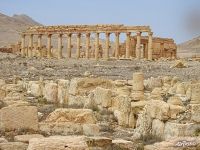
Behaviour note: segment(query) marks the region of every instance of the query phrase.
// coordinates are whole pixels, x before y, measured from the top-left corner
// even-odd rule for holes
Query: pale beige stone
[[[28,87],[29,87],[28,92],[30,92],[31,95],[32,93],[32,95],[37,97],[42,96],[43,92],[42,89],[43,91],[43,86],[41,82],[39,81],[30,81]]]
[[[139,73],[134,73],[133,76],[133,87],[132,85],[133,91],[143,91],[144,89],[144,77],[143,73],[137,72]]]
[[[170,105],[170,109],[169,113],[171,118],[173,119],[177,119],[177,115],[185,111],[187,109],[185,107],[176,105],[171,105],[170,103],[169,107]]]
[[[191,102],[189,103],[194,104],[199,104],[200,102],[200,83],[196,83],[198,84],[192,84],[191,87]]]
[[[14,137],[14,141],[17,142],[29,143],[29,140],[33,138],[43,138],[44,136],[40,134],[27,134],[25,135],[18,135]]]
[[[45,83],[44,92],[44,97],[47,101],[48,102],[53,103],[57,103],[58,93],[58,85],[55,83],[51,82],[46,84]]]
[[[115,110],[114,113],[114,115],[117,119],[119,125],[121,126],[128,127],[129,125],[129,113],[127,112],[122,112],[118,110]]]
[[[112,143],[112,140],[110,138],[104,137],[87,137],[86,140],[86,142],[89,148],[93,148],[92,147],[99,149],[97,148],[103,148],[108,149],[108,147],[112,148],[110,147]]]
[[[154,119],[152,123],[152,134],[158,137],[163,138],[164,129],[165,125],[164,122],[158,119]]]
[[[7,130],[24,129],[33,130],[37,131],[38,129],[38,120],[37,111],[37,107],[33,106],[18,106],[20,107],[12,106],[8,106],[10,107],[5,107],[0,110],[0,116],[1,121],[0,128],[2,130]]]
[[[200,120],[200,104],[192,104],[190,105],[191,107],[191,120],[195,121],[193,122],[198,122],[199,124]]]
[[[0,149],[3,150],[27,150],[28,144],[27,144],[20,142],[8,142],[4,143],[0,143]]]
[[[181,106],[183,106],[183,103],[180,97],[176,96],[173,96],[169,98],[167,102],[169,104]]]
[[[69,89],[70,81],[69,80],[65,80],[62,79],[58,80],[58,100],[59,104],[63,105],[64,104],[68,104],[69,94]]]
[[[83,134],[87,136],[98,136],[100,131],[100,127],[96,124],[83,124]]]
[[[113,99],[112,100],[112,106],[113,110],[120,110],[122,112],[130,112],[131,110],[131,99],[127,96],[120,95],[118,96]]]
[[[29,141],[29,145],[27,150],[67,150],[87,150],[87,145],[84,139],[86,138],[83,136],[51,136],[47,138],[36,138],[32,139]]]
[[[177,83],[176,94],[185,95],[186,92],[185,88],[185,84],[183,83],[179,83],[178,85]]]

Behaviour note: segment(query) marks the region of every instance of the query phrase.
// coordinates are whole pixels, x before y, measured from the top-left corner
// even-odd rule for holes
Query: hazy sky
[[[14,14],[27,14],[35,20],[45,25],[60,24],[115,24],[138,25],[150,25],[154,33],[154,36],[167,37],[174,38],[177,43],[183,42],[196,36],[200,35],[199,28],[195,30],[191,31],[187,28],[188,24],[188,17],[191,13],[194,14],[194,12],[198,14],[195,20],[198,19],[200,20],[198,12],[197,12],[200,8],[200,0],[0,0],[0,12],[11,16]]]

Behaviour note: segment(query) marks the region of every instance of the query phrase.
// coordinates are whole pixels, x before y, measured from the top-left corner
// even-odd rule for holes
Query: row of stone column
[[[115,34],[115,58],[119,59],[120,49],[120,33],[118,32],[116,33]],[[131,49],[130,45],[131,39],[131,32],[127,32],[129,33],[126,33],[126,51],[125,56],[126,58],[130,58]],[[110,39],[110,34],[112,33],[107,32],[106,35],[106,44],[104,53],[104,57],[107,61],[109,59]],[[140,59],[141,57],[141,32],[138,32],[137,35],[136,54],[136,58]],[[67,58],[71,58],[72,40],[72,33],[68,33],[67,36]],[[63,57],[62,54],[62,50],[63,46],[62,45],[62,38],[63,34],[59,34],[58,37],[58,47],[57,58],[60,59]],[[48,34],[47,37],[47,58],[51,58],[52,57],[51,50],[52,46],[51,41],[52,34]],[[99,46],[100,48],[99,41],[99,34],[101,33],[96,33],[95,38],[95,59],[98,60],[99,56]],[[86,46],[85,55],[88,60],[89,57],[89,50],[91,49],[90,42],[90,33],[86,33]],[[149,33],[148,50],[148,59],[151,60],[152,60],[152,32]],[[81,42],[81,33],[78,33],[77,36],[77,44],[76,57],[77,59],[80,58]],[[30,57],[32,57],[33,42],[33,34],[30,34],[29,36],[28,55]],[[42,50],[41,48],[42,44],[41,40],[42,40],[42,34],[38,35],[38,44],[39,56],[42,57]],[[22,34],[21,43],[22,41],[21,55],[24,56],[25,56],[25,34]]]

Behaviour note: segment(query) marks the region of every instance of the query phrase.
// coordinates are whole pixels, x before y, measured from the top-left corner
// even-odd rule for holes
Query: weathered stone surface
[[[118,96],[113,99],[112,100],[112,106],[113,110],[120,110],[122,112],[130,112],[131,110],[131,99],[127,96],[120,95]]]
[[[133,150],[138,149],[144,147],[142,145],[138,143],[134,143],[130,141],[128,141],[121,139],[116,139],[118,140],[113,140],[112,143],[113,144],[112,149],[115,150]]]
[[[100,129],[100,127],[96,124],[84,124],[83,127],[83,134],[87,136],[95,136],[99,135]]]
[[[46,98],[47,102],[54,103],[58,102],[57,101],[58,95],[58,87],[56,83],[49,82],[51,83],[46,83],[44,89],[44,98]]]
[[[103,137],[88,137],[87,139],[86,137],[86,142],[89,148],[97,148],[95,149],[101,148],[103,150],[102,148],[106,149],[104,150],[109,150],[109,147],[111,150],[112,146],[111,148],[112,142],[113,141],[109,138]]]
[[[61,109],[57,109],[53,112],[49,114],[45,121],[46,122],[71,122],[83,124],[88,123],[88,124],[92,124],[96,123],[96,119],[94,115],[92,110],[88,109],[75,109],[59,108]]]
[[[164,122],[163,122],[158,119],[154,119],[152,123],[152,134],[158,137],[162,138],[163,137],[164,129],[165,125]]]
[[[123,112],[116,110],[114,112],[114,116],[117,118],[119,126],[120,125],[121,126],[128,127],[129,123],[129,113],[127,112]]]
[[[86,138],[83,136],[50,136],[52,137],[44,138],[36,138],[32,139],[29,141],[29,145],[27,150],[67,150],[87,150],[87,145],[84,139]]]
[[[159,78],[154,78],[152,77],[144,81],[144,85],[146,90],[151,90],[157,87],[162,87],[162,79],[158,77]]]
[[[33,106],[18,106],[20,107],[12,106],[8,106],[10,107],[5,107],[0,110],[0,123],[1,121],[0,128],[2,130],[8,130],[23,129],[38,130],[38,120],[37,111],[37,107]]]
[[[195,134],[196,130],[200,128],[200,125],[199,124],[189,123],[184,124],[176,123],[169,122],[165,123],[164,135],[164,139],[169,139],[173,137],[189,136],[195,136]]]
[[[167,102],[169,104],[181,106],[183,106],[183,103],[180,97],[176,96],[172,96],[174,97],[170,97]]]
[[[0,89],[0,99],[2,99],[6,97],[6,91],[2,89]]]
[[[177,86],[176,90],[176,94],[185,95],[186,92],[185,85],[184,83],[178,83]]]
[[[192,121],[200,123],[200,104],[193,104],[189,105],[191,106],[191,119]]]
[[[135,113],[136,114],[137,114],[142,111],[144,107],[147,103],[147,101],[140,101],[136,102],[131,102],[131,112]]]
[[[1,137],[0,139],[0,143],[4,143],[8,142],[5,138]]]
[[[147,106],[147,113],[150,117],[154,119],[167,120],[169,117],[169,109],[170,111],[169,107],[170,108],[168,104],[166,102],[157,100],[150,100],[152,101],[148,101]]]
[[[189,103],[194,104],[200,104],[200,83],[196,83],[198,84],[192,84],[191,87],[191,102]]]
[[[70,81],[68,80],[60,80],[62,79],[58,80],[58,100],[59,104],[68,104],[69,94],[69,89]]]
[[[102,88],[101,87],[97,87],[94,91],[94,97],[95,103],[98,105],[102,105],[100,106],[105,107],[107,108],[111,106],[112,100],[112,94],[111,90]]]
[[[144,150],[185,150],[187,149],[192,150],[196,150],[200,149],[200,138],[198,137],[176,137],[178,138],[173,138],[168,140],[153,144],[154,145],[146,145],[144,148]]]
[[[178,60],[176,61],[175,62],[173,65],[172,64],[170,68],[184,68],[188,67],[187,63],[182,60]]]
[[[27,150],[28,144],[27,144],[20,142],[8,142],[4,143],[0,143],[0,149],[3,150]]]
[[[184,112],[186,110],[185,107],[176,105],[169,105],[170,107],[170,111],[169,112],[170,118],[175,119],[176,119],[178,114]]]
[[[133,91],[143,91],[144,89],[144,77],[143,73],[137,72],[139,73],[134,73],[133,76],[133,86],[132,87]]]
[[[67,107],[76,108],[83,108],[85,103],[86,103],[87,99],[87,97],[83,96],[81,96],[77,95],[79,96],[69,95],[67,105],[69,106]]]
[[[14,141],[17,142],[29,143],[29,140],[33,138],[43,138],[44,136],[40,134],[27,134],[25,135],[18,135],[14,137]]]
[[[43,86],[41,82],[39,81],[30,81],[28,87],[28,89],[29,87],[28,92],[30,92],[31,95],[32,93],[32,95],[37,97],[42,96],[43,93],[42,89],[43,91]]]

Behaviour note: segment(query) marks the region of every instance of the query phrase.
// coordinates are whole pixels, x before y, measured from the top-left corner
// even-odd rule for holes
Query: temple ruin
[[[31,57],[35,56],[42,57],[52,58],[53,57],[60,59],[64,57],[63,53],[66,52],[66,57],[71,59],[72,55],[72,48],[75,47],[76,51],[75,56],[77,59],[82,58],[93,59],[97,60],[101,58],[107,60],[112,57],[116,59],[125,58],[125,59],[136,58],[138,59],[145,58],[149,60],[156,59],[162,57],[169,57],[171,58],[176,57],[176,45],[173,40],[169,39],[153,38],[153,33],[149,26],[136,26],[114,25],[65,25],[61,26],[37,26],[28,28],[27,30],[21,33],[21,55]],[[52,43],[52,38],[53,34],[57,36],[57,45],[56,54],[54,55],[52,51],[53,48]],[[114,45],[112,48],[113,51],[111,56],[111,43],[110,38],[111,34],[115,34],[115,40]],[[104,34],[106,39],[105,40],[105,45],[103,48],[100,42],[100,34]],[[120,43],[120,35],[125,33],[126,37],[126,43]],[[76,35],[76,47],[72,43],[72,35]],[[46,36],[47,40],[46,45],[42,45],[42,38]],[[67,45],[64,51],[63,41],[66,37]],[[95,35],[95,40],[91,40],[91,35]],[[28,37],[28,43],[27,45],[24,38]],[[34,36],[38,37],[37,38],[37,42],[34,42]],[[81,41],[84,36],[85,40],[85,44]],[[134,33],[137,35],[135,36],[131,35]],[[148,35],[143,37],[142,34]],[[94,43],[91,42],[94,41]]]

